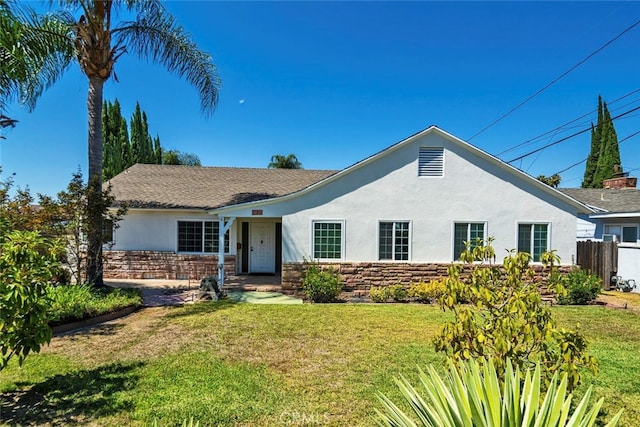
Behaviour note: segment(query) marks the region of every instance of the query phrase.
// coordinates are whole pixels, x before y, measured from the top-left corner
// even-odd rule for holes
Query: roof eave
[[[556,198],[561,200],[575,208],[580,213],[586,214],[593,213],[593,209],[576,199],[561,192],[545,184],[533,177],[490,154],[435,126],[432,125],[372,155],[340,171],[305,188],[289,194],[270,199],[228,206],[209,210],[210,214],[227,214],[237,210],[268,205],[274,203],[282,202],[299,196],[315,190],[380,158],[402,147],[427,134],[435,132],[457,145],[461,146],[471,151],[478,156],[511,173],[522,177],[536,187]]]
[[[609,212],[605,213],[596,213],[589,215],[589,218],[597,219],[618,218],[640,218],[640,212]]]

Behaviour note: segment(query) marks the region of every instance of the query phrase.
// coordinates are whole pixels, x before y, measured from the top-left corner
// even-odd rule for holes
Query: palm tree
[[[290,154],[286,156],[277,154],[271,157],[271,161],[268,165],[268,168],[291,169],[302,169],[302,165],[301,163],[294,154]]]
[[[30,9],[23,6],[19,11],[14,4],[4,0],[0,0],[0,128],[16,126],[17,121],[3,114],[10,102],[17,101],[25,105],[31,110],[35,107],[36,100],[46,88],[53,84],[69,65],[73,57],[73,47],[66,39],[51,35],[56,34],[62,29],[66,27],[55,15],[38,16]]]
[[[200,50],[190,37],[158,0],[61,0],[60,3],[69,9],[55,15],[63,25],[57,33],[50,30],[44,31],[47,35],[64,39],[75,51],[76,59],[88,80],[88,192],[87,199],[89,215],[87,219],[87,280],[97,286],[102,286],[102,200],[102,182],[103,150],[102,127],[103,85],[114,74],[114,65],[124,53],[133,53],[140,57],[162,64],[171,72],[186,80],[198,90],[201,101],[201,109],[205,115],[212,113],[217,105],[219,88],[221,84],[216,68],[210,55]],[[114,25],[112,18],[114,10],[120,8],[124,13],[135,16],[134,20],[120,22]],[[73,12],[78,12],[79,17],[74,17]]]

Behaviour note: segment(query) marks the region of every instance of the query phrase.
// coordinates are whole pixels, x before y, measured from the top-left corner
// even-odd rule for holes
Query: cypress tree
[[[130,143],[128,130],[127,121],[124,117],[120,116],[119,129],[118,133],[119,137],[119,144],[121,148],[121,155],[122,169],[120,172],[125,169],[133,165],[131,161],[132,159]]]
[[[156,136],[154,140],[154,163],[157,164],[162,164],[162,149],[159,136]]]
[[[136,103],[136,106],[130,120],[130,135],[131,157],[132,164],[143,163],[143,153],[142,153],[144,142],[142,119],[142,115],[139,103]]]
[[[582,184],[582,188],[602,188],[604,180],[614,177],[614,165],[620,165],[621,172],[621,162],[618,139],[607,105],[602,100],[601,95],[598,98],[598,114],[596,127],[592,123],[591,138],[591,150],[587,162],[584,177]]]
[[[163,150],[159,135],[154,138],[150,137],[147,115],[141,108],[138,101],[128,125],[126,119],[122,116],[119,102],[117,98],[113,103],[105,100],[103,108],[103,145],[104,149],[103,170],[104,180],[109,179],[137,163],[152,164],[182,164],[194,166],[200,166],[200,161],[197,155],[188,153],[183,153],[177,150]]]
[[[103,107],[103,145],[104,149],[103,160],[103,177],[106,181],[124,170],[127,166],[127,155],[129,143],[126,121],[122,116],[119,101],[116,99],[113,103],[105,101]]]

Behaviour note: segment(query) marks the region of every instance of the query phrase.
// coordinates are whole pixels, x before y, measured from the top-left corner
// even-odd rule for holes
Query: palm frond
[[[39,16],[28,7],[14,8],[7,2],[0,4],[0,109],[4,109],[8,102],[17,101],[25,105],[30,109],[34,108],[36,100],[43,92],[60,78],[73,59],[73,45],[69,36],[69,17],[61,14],[51,14]]]
[[[141,11],[135,21],[123,22],[121,26],[112,30],[113,41],[115,46],[125,46],[127,50],[132,52],[143,58],[162,64],[171,72],[186,80],[199,91],[201,102],[201,110],[207,116],[214,111],[218,101],[218,95],[221,82],[211,56],[200,50],[187,32],[177,22],[174,17],[164,10],[158,2],[148,1],[140,3],[149,7]],[[142,8],[138,4],[137,9]]]

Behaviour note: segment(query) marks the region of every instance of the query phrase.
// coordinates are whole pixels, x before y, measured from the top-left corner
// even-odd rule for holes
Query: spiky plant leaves
[[[523,373],[507,359],[504,380],[502,384],[492,359],[480,361],[468,360],[456,365],[450,360],[446,374],[442,377],[432,365],[425,371],[419,370],[420,390],[416,389],[406,378],[400,377],[396,382],[402,395],[413,413],[405,413],[398,405],[382,394],[377,394],[382,408],[376,408],[376,425],[397,427],[412,426],[445,427],[593,427],[603,403],[603,399],[598,400],[592,407],[588,406],[593,391],[590,386],[572,414],[570,410],[572,395],[568,393],[568,376],[564,372],[560,378],[556,372],[544,393],[541,367],[537,365],[535,369]],[[605,427],[615,427],[622,413],[621,409]]]

